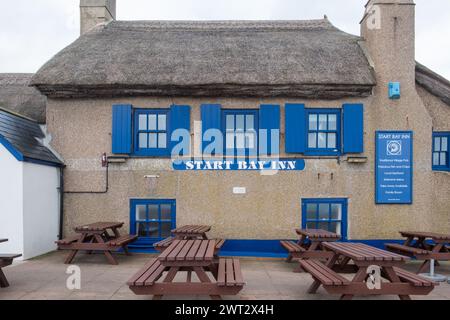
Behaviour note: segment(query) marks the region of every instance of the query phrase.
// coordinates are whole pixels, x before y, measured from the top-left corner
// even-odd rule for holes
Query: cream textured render
[[[348,198],[348,239],[398,239],[400,230],[450,232],[450,173],[432,171],[432,131],[450,131],[450,105],[417,83],[415,53],[415,6],[412,0],[370,0],[367,5],[368,13],[361,21],[361,37],[348,38],[326,21],[315,23],[274,23],[276,27],[256,26],[240,22],[235,27],[226,29],[226,21],[214,26],[214,30],[183,24],[172,26],[170,22],[114,23],[104,29],[98,28],[84,36],[44,66],[32,83],[47,96],[47,128],[53,137],[52,146],[64,159],[66,166],[64,176],[64,236],[69,235],[76,226],[98,221],[123,221],[128,231],[130,218],[130,199],[176,199],[176,225],[205,224],[213,226],[210,236],[228,239],[283,239],[295,237],[294,229],[301,226],[302,216],[301,200],[305,198]],[[279,172],[272,176],[263,176],[258,172],[230,171],[174,171],[170,159],[132,156],[122,163],[110,163],[109,168],[109,188],[107,193],[86,193],[105,191],[106,169],[101,166],[101,154],[112,155],[112,107],[116,104],[130,104],[137,108],[167,108],[174,104],[191,106],[191,137],[198,138],[199,132],[194,130],[196,121],[201,121],[200,106],[204,104],[219,104],[226,109],[257,109],[263,104],[280,105],[280,157],[305,158],[306,166],[304,171]],[[285,154],[285,107],[286,103],[304,103],[306,108],[340,108],[347,103],[364,104],[364,153],[356,155],[367,159],[359,164],[350,162],[347,155],[335,157],[305,157],[301,154]],[[375,134],[377,130],[413,131],[413,203],[409,205],[375,205]],[[190,63],[179,57],[173,66],[159,52],[180,53],[167,38],[171,33],[180,38],[183,32],[193,32],[192,40],[215,44],[214,48],[204,54],[191,47],[185,49],[198,58],[221,49],[214,41],[216,35],[231,53],[240,52],[230,39],[245,40],[249,32],[259,32],[260,41],[274,43],[263,57],[266,64],[256,66],[248,61],[252,54],[261,55],[263,44],[253,42],[247,56],[237,58],[220,51],[220,59]],[[115,38],[125,42],[130,29],[137,36],[144,31],[156,44],[151,55],[139,45],[130,49],[136,56],[124,54],[123,48],[116,48]],[[292,63],[295,68],[309,70],[300,76],[292,75],[284,67],[293,59],[302,58],[283,50],[296,47],[300,45],[311,54],[309,60]],[[337,51],[328,43],[322,47],[316,38],[309,43],[308,36],[312,32],[325,40],[332,39],[335,46],[348,56],[341,60],[327,53]],[[348,79],[351,59],[366,74],[358,83]],[[135,70],[143,83],[136,83],[130,63],[135,67],[155,56],[155,64],[144,70]],[[396,100],[388,99],[389,82],[401,82],[401,98]],[[99,59],[97,52],[89,54],[98,44],[103,40],[114,52]],[[269,79],[271,63],[280,51],[287,64],[276,63],[277,79]],[[183,72],[192,69],[199,73],[198,78],[187,80]],[[77,68],[75,58],[78,51],[88,63]],[[321,57],[310,52],[322,52],[331,66],[319,65]],[[296,90],[281,81],[284,74],[289,81],[298,81]],[[147,175],[157,175],[156,188],[151,188]],[[246,187],[246,194],[233,194],[233,187]],[[378,11],[380,20],[373,24],[371,10]],[[302,41],[297,42],[291,32],[302,32]],[[271,80],[253,87],[250,80]],[[347,41],[349,46],[340,46],[336,36]],[[204,72],[226,70],[203,78]],[[69,64],[71,72],[59,72],[60,68]],[[230,94],[210,95],[216,89]],[[227,79],[237,79],[243,83],[225,83]],[[238,97],[232,91],[233,86],[240,88]],[[264,32],[271,33],[272,39],[261,36]],[[321,80],[320,70],[330,76]],[[199,84],[194,82],[199,78],[207,80]],[[278,33],[280,48],[275,40]],[[143,58],[137,62],[132,61],[137,57]],[[116,89],[120,94],[112,96]]]

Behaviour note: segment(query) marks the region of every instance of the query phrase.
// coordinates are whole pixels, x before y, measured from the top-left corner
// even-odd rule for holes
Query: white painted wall
[[[54,167],[24,162],[23,165],[23,229],[24,239],[23,258],[27,259],[47,253],[56,249],[55,241],[58,239],[59,227],[59,169]]]
[[[23,162],[18,161],[0,142],[0,238],[8,238],[9,242],[0,243],[0,253],[22,253],[24,248],[23,241],[23,181]]]

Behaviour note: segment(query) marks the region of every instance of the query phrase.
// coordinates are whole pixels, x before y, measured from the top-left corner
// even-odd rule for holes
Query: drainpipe
[[[65,166],[61,166],[59,170],[60,175],[59,180],[59,185],[60,183],[59,189],[60,193],[59,220],[59,232],[58,239],[61,240],[63,239],[63,232],[64,212],[64,183],[63,170]]]

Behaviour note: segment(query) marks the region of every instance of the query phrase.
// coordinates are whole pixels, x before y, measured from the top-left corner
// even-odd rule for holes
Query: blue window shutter
[[[113,121],[112,126],[112,154],[130,154],[132,145],[132,105],[113,105],[112,110],[113,114],[112,117]]]
[[[363,104],[343,104],[343,153],[364,153],[364,109]]]
[[[202,104],[201,107],[202,132],[202,138],[204,134],[208,129],[216,129],[221,130],[221,105],[215,104]],[[202,143],[202,151],[205,147],[205,143]]]
[[[285,153],[305,153],[306,135],[306,125],[305,104],[286,104],[285,109]]]
[[[190,117],[191,107],[187,105],[172,105],[170,109],[170,113],[169,118],[170,123],[169,127],[171,132],[170,131],[170,135],[177,129],[187,129],[190,133]],[[171,150],[179,141],[171,141],[170,136],[168,138],[171,142]]]
[[[268,154],[278,154],[280,150],[275,150],[272,152],[271,148],[272,144],[271,137],[271,130],[274,129],[280,130],[280,109],[279,105],[261,105],[259,113],[259,130],[267,130],[267,137],[268,141],[267,152]]]

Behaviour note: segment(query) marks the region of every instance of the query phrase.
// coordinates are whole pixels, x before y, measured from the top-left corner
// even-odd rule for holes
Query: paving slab
[[[119,265],[115,266],[109,265],[102,254],[80,254],[73,263],[81,269],[81,290],[69,290],[66,285],[69,274],[66,273],[68,266],[63,263],[67,252],[56,251],[37,258],[15,264],[4,269],[11,286],[7,288],[0,289],[0,300],[16,300],[20,299],[35,300],[109,300],[150,300],[152,296],[137,296],[126,286],[126,281],[150,259],[156,255],[142,254],[135,254],[131,256],[127,256],[120,254],[116,255]],[[243,275],[246,285],[237,297],[224,297],[225,300],[239,299],[244,300],[331,300],[340,298],[327,294],[323,288],[318,289],[317,294],[311,295],[306,292],[313,280],[308,273],[293,273],[297,263],[287,263],[282,259],[270,259],[240,258]],[[441,283],[429,296],[416,296],[412,299],[441,300],[450,300],[450,283]],[[204,296],[168,296],[163,299],[181,300],[185,299],[190,300],[209,299]],[[439,273],[450,277],[450,263],[444,262],[435,269]],[[374,297],[354,297],[359,300],[369,299],[373,300],[382,299],[397,300],[396,296],[378,296]],[[404,268],[411,271],[417,270],[420,265],[420,261],[410,261]],[[186,275],[181,273],[176,276],[175,281],[184,281]],[[197,277],[193,273],[192,280],[197,282]]]

